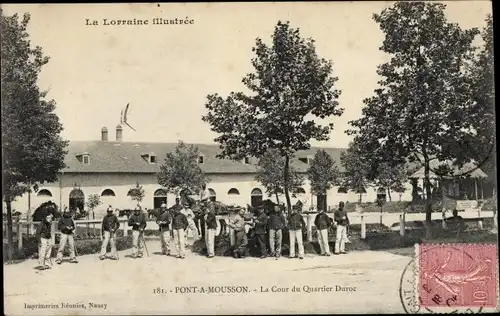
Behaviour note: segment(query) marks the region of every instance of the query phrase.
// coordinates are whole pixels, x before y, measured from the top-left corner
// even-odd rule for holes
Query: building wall
[[[115,192],[115,197],[101,197],[102,204],[96,208],[96,213],[100,217],[108,206],[121,209],[135,207],[136,203],[127,196],[128,191],[136,185],[137,181],[142,185],[145,192],[145,196],[141,206],[149,208],[153,207],[154,192],[161,188],[154,174],[133,174],[129,173],[113,174],[97,173],[93,174],[63,174],[59,182],[42,185],[39,190],[48,189],[53,197],[42,196],[32,193],[30,198],[31,209],[33,210],[45,201],[51,200],[63,208],[69,205],[69,194],[76,187],[82,189],[86,200],[90,194],[101,194],[106,189],[111,189]],[[209,174],[210,182],[207,187],[215,191],[217,200],[227,204],[233,204],[243,206],[251,203],[251,191],[258,187],[263,193],[263,199],[268,198],[263,187],[254,178],[255,174]],[[327,204],[331,206],[338,205],[339,201],[352,202],[357,202],[360,196],[353,192],[345,193],[337,193],[339,187],[335,187],[327,192]],[[293,205],[300,199],[304,204],[304,208],[309,208],[311,203],[316,204],[316,197],[311,196],[309,181],[306,180],[303,188],[307,194],[300,194],[291,201]],[[25,214],[28,208],[28,194],[16,199],[12,204],[13,210],[19,211]],[[374,202],[377,196],[375,188],[369,187],[362,197],[363,202]],[[408,182],[406,192],[402,195],[401,200],[406,201],[411,201],[411,186]],[[175,204],[175,196],[170,193],[167,197],[167,206]],[[233,187],[239,191],[239,195],[229,195],[228,193]],[[396,193],[392,193],[392,201],[398,201],[400,196]],[[280,202],[285,203],[285,198],[282,193],[279,197]],[[277,200],[272,195],[271,200]]]

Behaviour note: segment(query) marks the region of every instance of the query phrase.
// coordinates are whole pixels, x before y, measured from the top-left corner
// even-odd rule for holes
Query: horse
[[[58,211],[58,207],[57,206],[54,202],[50,201],[46,201],[40,205],[36,208],[32,215],[32,220],[37,222],[43,220],[43,215],[48,213],[53,215],[54,219],[57,219],[61,217],[61,212]]]
[[[121,209],[123,210],[118,210],[118,216],[120,217],[127,216],[125,217],[129,218],[133,212],[133,210],[129,209]]]
[[[191,208],[195,216],[194,220],[199,234],[204,238],[205,230],[205,213],[202,206],[200,201],[195,201]],[[229,207],[223,203],[218,201],[209,201],[207,207],[214,210],[216,215],[227,215],[229,212]],[[227,224],[226,220],[221,218],[218,222],[220,228],[220,232],[218,235],[227,235]]]

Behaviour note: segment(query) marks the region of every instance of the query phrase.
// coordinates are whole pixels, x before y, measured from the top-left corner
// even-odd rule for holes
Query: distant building
[[[90,194],[100,194],[102,203],[96,210],[96,214],[103,214],[108,205],[118,208],[132,208],[136,205],[128,196],[129,191],[138,181],[145,191],[145,196],[141,206],[149,208],[158,208],[163,202],[169,206],[175,203],[175,196],[168,194],[157,182],[156,173],[163,162],[166,153],[174,150],[177,143],[124,142],[122,128],[118,125],[116,129],[116,141],[109,141],[106,127],[101,130],[101,141],[74,141],[70,142],[65,160],[67,167],[60,173],[58,182],[42,184],[37,193],[33,193],[29,196],[32,211],[44,201],[52,200],[62,208],[84,208],[85,201]],[[255,180],[257,170],[256,159],[248,158],[238,161],[215,158],[219,150],[218,145],[194,144],[199,148],[200,154],[198,162],[203,171],[209,176],[210,182],[207,186],[213,199],[228,204],[244,205],[249,204],[259,204],[262,199],[270,198],[275,200],[274,196],[268,198],[262,185]],[[328,206],[338,205],[338,201],[358,202],[359,194],[342,187],[333,187],[326,196]],[[310,150],[298,152],[291,164],[301,173],[305,174],[315,153],[320,148],[311,148]],[[304,186],[292,201],[302,200],[305,209],[317,204],[317,198],[311,195],[309,181],[306,179]],[[25,213],[28,208],[28,193],[13,202],[13,209]],[[368,187],[362,195],[364,201],[375,201],[378,192],[384,191],[378,188]],[[333,148],[321,148],[327,151],[339,165],[339,170],[343,171],[340,161],[340,154],[345,149]],[[408,182],[407,190],[401,197],[396,193],[392,194],[393,200],[411,200],[411,186]],[[285,202],[285,198],[282,194],[279,202]]]

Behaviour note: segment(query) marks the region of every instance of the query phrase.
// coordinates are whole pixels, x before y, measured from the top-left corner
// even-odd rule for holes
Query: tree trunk
[[[284,187],[285,195],[287,206],[288,213],[292,212],[291,211],[291,202],[289,194],[289,157],[287,154],[285,157],[284,176]]]
[[[4,201],[6,202],[7,214],[7,237],[8,241],[7,250],[7,256],[8,260],[12,260],[13,258],[13,251],[14,247],[13,242],[13,230],[12,215],[11,202],[9,198],[8,200]]]
[[[275,193],[277,204],[281,204],[279,202],[279,198],[278,193],[276,190]]]
[[[389,202],[392,202],[391,191],[389,187],[387,190],[388,194]]]
[[[362,202],[362,192],[360,189],[358,202],[361,204]]]
[[[31,218],[31,188],[28,192],[28,203],[27,220],[27,236],[30,236]]]
[[[432,196],[430,178],[430,162],[428,157],[425,153],[424,156],[424,187],[426,194],[425,208],[426,218],[426,237],[429,238],[431,237],[431,232],[432,210]]]

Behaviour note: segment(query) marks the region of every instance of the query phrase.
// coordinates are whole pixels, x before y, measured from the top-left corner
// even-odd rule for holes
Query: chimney
[[[106,127],[103,127],[101,130],[101,140],[104,141],[108,141],[108,131]]]
[[[120,124],[118,126],[117,124],[116,131],[116,141],[118,142],[122,142],[123,140],[123,129]]]

